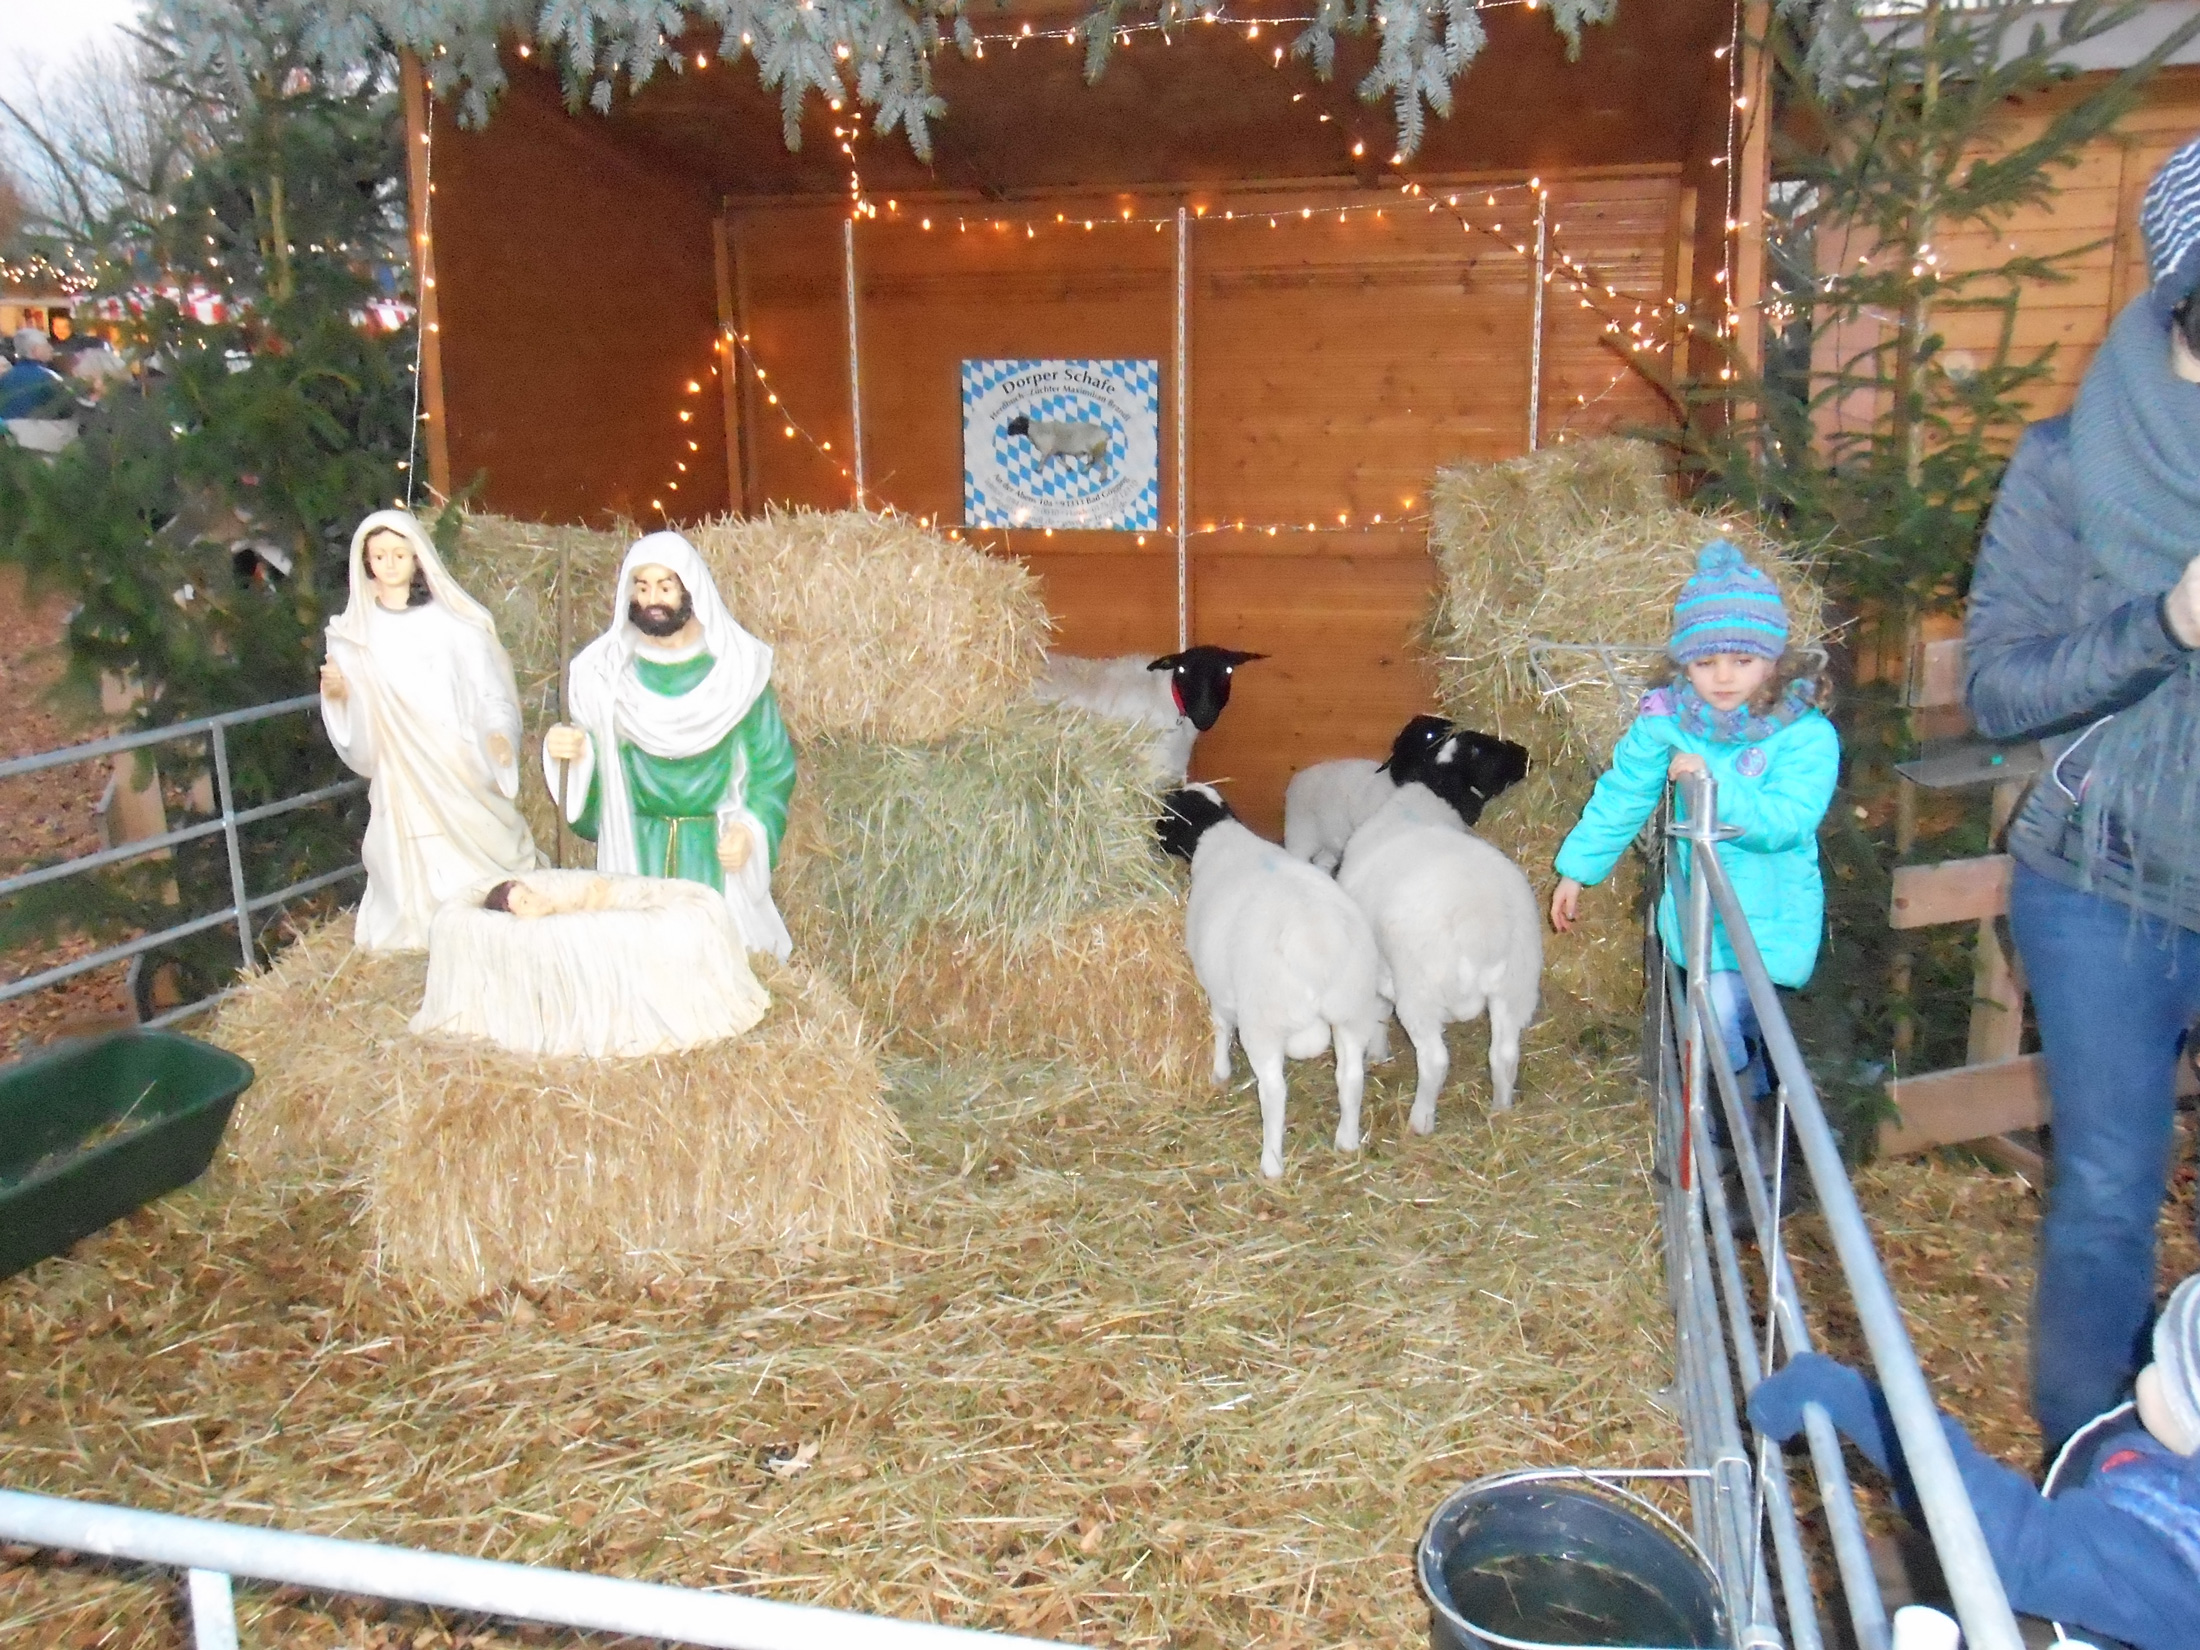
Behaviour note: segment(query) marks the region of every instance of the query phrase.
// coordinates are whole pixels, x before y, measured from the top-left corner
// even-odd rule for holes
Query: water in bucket
[[[1691,1646],[1698,1641],[1688,1614],[1646,1581],[1619,1569],[1584,1558],[1525,1552],[1474,1561],[1469,1554],[1455,1553],[1442,1571],[1455,1610],[1474,1627],[1513,1639],[1558,1646]]]

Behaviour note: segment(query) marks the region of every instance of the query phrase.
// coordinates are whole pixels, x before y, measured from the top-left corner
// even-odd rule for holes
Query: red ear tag
[[[1169,682],[1173,703],[1179,716],[1184,716],[1188,714],[1182,697],[1181,686],[1172,672]]]

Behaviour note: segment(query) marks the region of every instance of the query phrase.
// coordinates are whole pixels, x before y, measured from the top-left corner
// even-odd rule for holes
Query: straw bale
[[[1420,1523],[1454,1483],[1524,1463],[1675,1464],[1679,1438],[1653,1397],[1670,1377],[1670,1333],[1642,1106],[1628,1059],[1600,1056],[1543,1024],[1527,1034],[1520,1106],[1492,1119],[1478,1076],[1454,1085],[1431,1138],[1409,1137],[1410,1060],[1371,1075],[1365,1151],[1335,1153],[1333,1081],[1321,1061],[1294,1067],[1285,1181],[1257,1177],[1257,1107],[1248,1082],[1205,1100],[1004,1064],[893,1063],[891,1096],[912,1137],[905,1195],[892,1237],[791,1268],[770,1254],[635,1293],[571,1281],[454,1307],[375,1270],[358,1188],[283,1188],[239,1177],[234,1167],[0,1286],[0,1352],[12,1375],[0,1473],[10,1487],[691,1585],[1091,1643],[1406,1645],[1426,1632],[1409,1565]],[[0,1570],[0,1639],[155,1650],[177,1631],[157,1592],[121,1571]],[[249,1641],[298,1647],[445,1643],[492,1627],[247,1586],[239,1594]],[[1454,1028],[1459,1068],[1479,1067],[1479,1029]]]
[[[1440,566],[1439,596],[1428,628],[1443,694],[1453,713],[1560,735],[1573,756],[1601,765],[1632,713],[1634,697],[1589,650],[1598,645],[1660,650],[1669,635],[1671,606],[1703,543],[1722,533],[1775,577],[1789,608],[1794,645],[1822,646],[1826,636],[1825,597],[1807,562],[1737,516],[1708,516],[1678,506],[1664,483],[1655,449],[1645,443],[1606,439],[1558,446],[1521,459],[1440,470],[1432,490],[1431,550]],[[1561,690],[1549,696],[1530,668],[1530,642],[1570,644],[1577,648],[1551,661]],[[1537,710],[1550,712],[1552,722],[1535,723]]]
[[[686,530],[742,624],[774,647],[774,683],[789,727],[799,742],[827,734],[909,743],[940,739],[963,728],[997,722],[1028,691],[1043,661],[1050,622],[1029,570],[889,514],[774,509],[758,517],[718,519]],[[468,519],[451,566],[463,584],[492,610],[515,667],[531,724],[545,718],[555,698],[559,556],[568,555],[567,653],[599,634],[611,611],[613,581],[633,534],[540,526],[482,514]]]
[[[968,728],[934,745],[891,745],[837,736],[818,736],[805,745],[797,811],[774,883],[790,926],[801,925],[833,954],[864,967],[904,950],[927,926],[951,931],[960,940],[1025,943],[1097,912],[1164,893],[1170,882],[1152,841],[1158,801],[1137,730],[1065,707],[1025,702],[991,726]]]
[[[649,1060],[532,1059],[472,1041],[415,1038],[405,1028],[424,988],[426,957],[354,952],[346,916],[306,933],[272,969],[225,1002],[209,1036],[252,1061],[259,1076],[237,1109],[230,1149],[252,1177],[334,1174],[360,1177],[385,1267],[455,1299],[567,1271],[643,1278],[715,1263],[730,1249],[786,1250],[876,1234],[886,1222],[901,1131],[885,1102],[875,1048],[854,1006],[822,975],[753,958],[773,1006],[747,1037]]]
[[[1172,1091],[1208,1085],[1211,1033],[1207,1004],[1184,945],[1184,908],[1178,899],[1154,897],[1070,920],[1025,940],[975,938],[945,925],[925,925],[898,952],[854,969],[851,988],[869,1020],[894,1028],[890,1046],[902,1052],[962,1057],[1066,1062],[1089,1073]]]
[[[873,1236],[886,1226],[902,1130],[882,1098],[883,1081],[857,1012],[823,976],[755,959],[773,1006],[752,1034],[679,1053],[632,1061],[525,1057],[479,1041],[404,1038],[391,1049],[385,1147],[371,1164],[370,1205],[383,1268],[466,1301],[493,1287],[586,1273],[642,1280],[713,1265],[729,1250],[758,1248],[786,1253]]]
[[[226,1147],[258,1178],[324,1171],[343,1173],[364,1161],[384,1125],[380,1113],[391,1096],[385,1073],[389,1049],[408,1037],[406,1024],[419,1007],[425,979],[425,954],[359,952],[353,945],[349,911],[306,929],[268,968],[220,1004],[204,1036],[249,1061],[256,1080],[235,1109]]]

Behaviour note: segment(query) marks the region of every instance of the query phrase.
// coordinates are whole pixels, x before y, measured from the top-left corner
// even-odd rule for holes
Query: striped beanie
[[[1778,587],[1768,575],[1748,563],[1739,549],[1722,537],[1709,542],[1698,554],[1696,571],[1686,582],[1674,607],[1674,628],[1667,652],[1675,662],[1685,665],[1718,653],[1744,654],[1777,661],[1787,648],[1788,622]]]
[[[2158,1370],[2163,1398],[2190,1436],[2200,1436],[2200,1274],[2194,1274],[2179,1284],[2155,1322],[2152,1340],[2153,1360]]]
[[[2200,288],[2200,138],[2194,138],[2173,153],[2153,178],[2141,203],[2140,226],[2148,250],[2150,281],[2159,298],[2173,305]]]

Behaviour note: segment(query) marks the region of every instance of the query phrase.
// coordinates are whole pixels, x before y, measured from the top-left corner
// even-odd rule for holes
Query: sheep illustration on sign
[[[1088,468],[1101,464],[1107,458],[1109,443],[1106,428],[1098,423],[1082,422],[1034,421],[1021,412],[1004,425],[1004,435],[1027,438],[1042,459],[1053,457],[1080,458]]]
[[[961,382],[964,417],[964,524],[975,527],[1153,530],[1159,527],[1159,362],[1150,360],[963,360]]]

